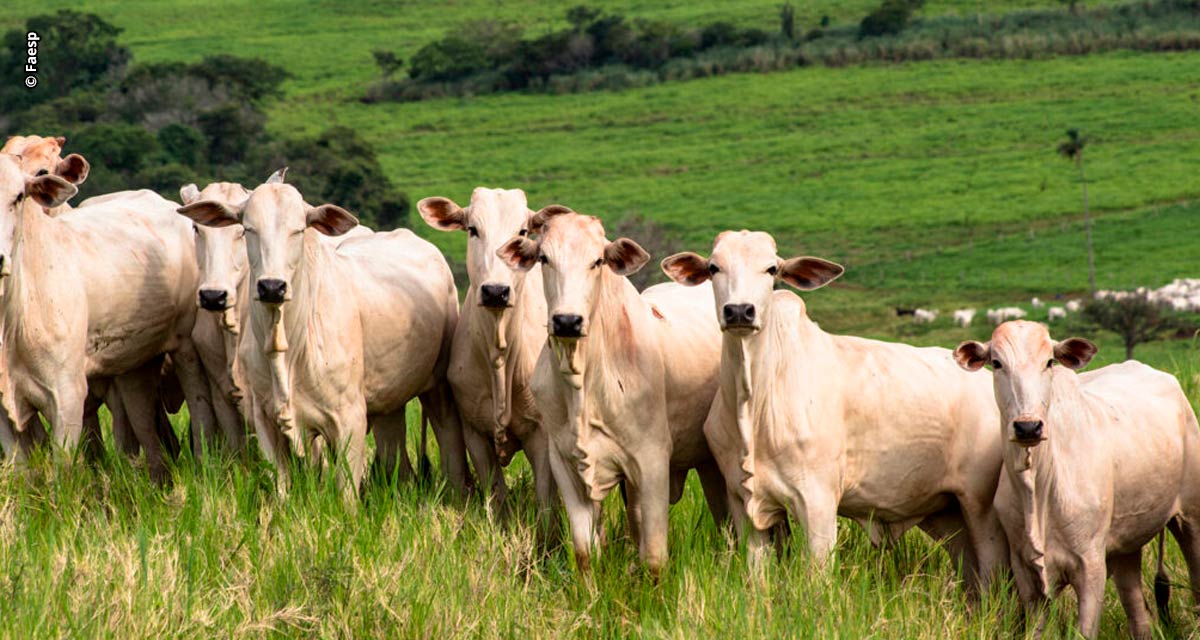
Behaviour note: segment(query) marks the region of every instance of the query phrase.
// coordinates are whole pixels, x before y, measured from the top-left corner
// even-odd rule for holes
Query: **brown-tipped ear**
[[[265,182],[265,184],[280,184],[285,183],[285,179],[288,168],[285,166],[272,173]]]
[[[54,139],[59,145],[61,149],[66,143],[66,138],[63,136],[57,136]]]
[[[845,271],[843,266],[823,259],[812,257],[796,257],[785,261],[781,264],[778,273],[778,277],[797,289],[804,291],[819,289],[840,276]]]
[[[450,199],[442,197],[428,197],[419,201],[417,206],[421,216],[429,226],[442,231],[462,230],[466,228],[466,213],[462,208]]]
[[[180,192],[181,201],[185,206],[199,201],[200,197],[200,192],[196,184],[188,184],[181,187]]]
[[[1072,370],[1078,370],[1087,366],[1098,351],[1098,347],[1091,341],[1081,338],[1069,338],[1055,344],[1053,353],[1056,361]]]
[[[661,262],[661,267],[664,273],[677,283],[687,286],[695,286],[709,280],[710,276],[708,260],[693,252],[683,252],[668,257]]]
[[[84,182],[88,176],[90,171],[90,164],[79,154],[73,153],[60,160],[55,169],[54,173],[73,184],[78,185]]]
[[[540,234],[547,221],[552,217],[576,212],[564,205],[556,204],[552,204],[543,208],[535,214],[534,214],[529,223],[529,233]]]
[[[309,208],[306,215],[307,225],[328,236],[339,236],[349,231],[358,225],[358,219],[343,208],[332,204],[324,204],[319,206]]]
[[[56,175],[48,174],[29,178],[25,182],[24,193],[39,205],[45,208],[51,208],[59,206],[75,195],[79,191],[73,184]]]
[[[177,213],[184,215],[200,225],[214,227],[226,227],[240,222],[240,212],[234,210],[222,203],[210,200],[204,200],[191,203],[177,209]]]
[[[627,276],[637,272],[650,260],[650,254],[634,241],[627,238],[619,238],[605,246],[604,254],[605,263],[618,275]]]
[[[517,236],[509,240],[496,251],[496,255],[508,265],[511,269],[522,272],[531,270],[537,263],[540,250],[538,243],[530,238]]]
[[[987,363],[990,358],[990,344],[986,344],[975,341],[965,341],[958,346],[953,353],[953,357],[960,367],[968,371],[977,371]]]

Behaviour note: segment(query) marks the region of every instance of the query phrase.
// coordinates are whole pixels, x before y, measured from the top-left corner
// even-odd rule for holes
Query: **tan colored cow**
[[[1134,637],[1151,638],[1150,618],[1142,592],[1141,549],[1168,526],[1180,544],[1189,568],[1193,595],[1200,599],[1200,433],[1195,414],[1175,377],[1132,360],[1078,375],[1098,350],[1091,342],[1075,337],[1056,343],[1042,323],[1011,321],[997,326],[989,343],[963,342],[954,353],[962,368],[975,372],[989,364],[993,371],[994,397],[1000,411],[999,432],[1003,440],[1004,470],[995,503],[1010,543],[1012,567],[1023,604],[1032,612],[1069,583],[1079,602],[1079,631],[1089,639],[1097,636],[1107,574],[1112,574]],[[1160,556],[1158,587],[1167,586]],[[1159,609],[1165,608],[1166,593],[1160,593]]]
[[[684,252],[663,260],[662,269],[680,284],[713,286],[716,316],[724,333],[721,362],[721,384],[703,429],[724,473],[735,518],[752,523],[738,525],[756,555],[762,552],[764,531],[785,520],[788,512],[802,524],[815,557],[822,563],[835,546],[838,515],[903,529],[916,523],[938,536],[965,529],[967,536],[956,536],[954,545],[973,583],[985,582],[1005,557],[1005,540],[991,505],[1000,470],[1000,443],[994,429],[996,410],[990,405],[988,382],[966,375],[956,366],[949,349],[923,348],[828,334],[807,316],[804,301],[792,292],[773,289],[779,280],[804,292],[818,289],[843,274],[842,266],[815,257],[779,258],[773,237],[763,232],[731,231],[718,235],[710,259]]]
[[[417,206],[428,225],[441,231],[465,230],[468,234],[466,259],[470,283],[453,343],[449,377],[464,425],[467,446],[481,483],[490,483],[493,502],[502,507],[507,491],[500,465],[506,465],[514,452],[523,448],[532,467],[543,534],[553,526],[555,491],[549,464],[548,445],[531,387],[534,366],[546,340],[546,308],[540,267],[535,266],[527,272],[511,270],[495,253],[511,237],[527,235],[532,214],[523,191],[485,188],[475,189],[466,210],[447,198],[424,198]]]
[[[211,428],[211,415],[199,363],[190,336],[195,311],[190,292],[195,286],[195,260],[189,225],[171,213],[176,205],[163,199],[144,197],[79,208],[69,214],[51,218],[41,208],[59,205],[77,191],[69,181],[53,174],[25,178],[14,155],[0,155],[0,198],[10,204],[0,224],[0,255],[11,257],[12,268],[5,284],[3,319],[5,360],[11,388],[3,403],[17,426],[28,424],[40,410],[53,426],[58,448],[73,452],[80,441],[89,386],[102,390],[110,379],[118,387],[141,446],[145,449],[151,473],[158,481],[167,479],[155,427],[156,395],[144,393],[139,374],[122,381],[122,374],[135,373],[160,354],[170,353],[185,389],[200,438]],[[84,161],[74,153],[65,160]]]
[[[703,435],[702,425],[717,384],[719,333],[711,314],[711,288],[687,289],[671,283],[650,288],[640,295],[625,276],[639,270],[650,257],[636,242],[624,237],[609,243],[599,219],[578,214],[558,204],[541,209],[528,224],[531,236],[513,237],[497,252],[511,268],[528,272],[541,262],[550,336],[537,361],[532,386],[550,444],[550,464],[569,516],[577,565],[586,571],[593,553],[598,553],[599,504],[613,487],[625,480],[631,531],[639,542],[639,557],[656,576],[667,562],[668,505],[679,498],[688,469],[698,469],[713,515],[719,522],[726,517],[723,482]]]
[[[461,428],[445,376],[451,340],[458,317],[457,295],[448,266],[435,247],[406,230],[372,234],[336,246],[318,239],[319,235],[337,236],[352,229],[358,220],[336,205],[307,206],[292,185],[273,183],[260,186],[236,209],[214,201],[198,201],[178,211],[205,226],[243,225],[254,300],[238,356],[253,400],[251,413],[262,451],[276,467],[281,489],[286,489],[289,448],[301,453],[314,447],[318,437],[335,446],[346,462],[341,479],[348,500],[353,501],[366,467],[365,443],[369,415],[382,462],[390,469],[404,446],[406,403],[418,396],[439,440],[444,470],[454,487],[465,488],[466,472]]]

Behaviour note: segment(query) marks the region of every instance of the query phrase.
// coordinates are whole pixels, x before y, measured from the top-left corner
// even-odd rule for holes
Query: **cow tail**
[[[1160,623],[1166,625],[1169,621],[1169,607],[1170,585],[1164,566],[1165,548],[1165,529],[1159,533],[1158,542],[1158,555],[1154,585],[1154,595]]]

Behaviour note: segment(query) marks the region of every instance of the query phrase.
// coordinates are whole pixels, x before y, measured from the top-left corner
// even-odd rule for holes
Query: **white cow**
[[[1021,321],[1001,324],[987,344],[971,341],[960,344],[954,355],[963,368],[974,372],[990,364],[993,370],[994,396],[1000,410],[999,433],[1004,441],[1004,473],[994,501],[1011,547],[1011,561],[1021,598],[1028,611],[1040,610],[1045,600],[1069,584],[1078,596],[1080,632],[1091,639],[1097,635],[1107,575],[1112,574],[1135,637],[1150,638],[1150,620],[1141,588],[1141,548],[1168,526],[1178,540],[1188,564],[1194,596],[1200,596],[1200,426],[1176,378],[1132,360],[1078,376],[1074,371],[1086,366],[1096,352],[1095,344],[1080,338],[1054,342],[1043,324]],[[1160,555],[1158,586],[1167,586]]]
[[[827,334],[808,318],[804,301],[793,293],[773,288],[778,280],[803,291],[816,290],[841,275],[843,267],[815,257],[779,258],[772,236],[759,232],[727,232],[718,235],[710,259],[689,252],[664,259],[663,270],[677,282],[689,285],[713,282],[716,315],[724,332],[720,388],[705,424],[705,433],[725,476],[733,513],[753,526],[739,525],[755,555],[762,551],[762,532],[786,520],[789,511],[802,525],[815,558],[822,564],[835,546],[838,515],[889,524],[902,529],[917,523],[938,537],[959,532],[951,541],[973,584],[986,584],[995,568],[1004,563],[1005,540],[991,505],[1000,470],[1000,441],[994,429],[997,413],[989,401],[989,385],[957,369],[949,349],[925,348]]]
[[[468,233],[466,261],[470,283],[453,343],[449,377],[463,422],[466,443],[481,483],[490,485],[495,505],[503,505],[507,490],[500,465],[509,463],[514,452],[523,448],[532,468],[539,509],[540,533],[545,535],[554,525],[555,487],[549,464],[548,444],[531,388],[534,367],[547,338],[546,309],[541,270],[537,264],[527,272],[511,270],[495,253],[511,237],[528,235],[531,212],[524,191],[476,188],[466,209],[444,197],[425,198],[418,203],[418,209],[429,226],[442,231],[464,230]]]
[[[340,478],[347,500],[353,503],[367,465],[365,437],[370,423],[383,465],[390,472],[404,446],[406,403],[418,396],[441,444],[442,468],[455,488],[464,489],[466,484],[462,431],[445,376],[450,343],[458,317],[457,295],[448,265],[434,247],[406,230],[372,234],[336,246],[317,237],[342,235],[354,228],[358,220],[336,205],[307,206],[292,185],[273,183],[258,186],[238,208],[203,199],[178,210],[203,226],[243,225],[254,298],[246,334],[240,343],[238,357],[253,399],[251,412],[261,449],[276,468],[281,491],[287,489],[289,448],[300,454],[314,450],[318,437],[335,447],[343,461]]]
[[[1043,302],[1040,298],[1035,296],[1031,299],[1030,303],[1032,308],[1040,308],[1044,306]]]
[[[167,477],[155,428],[156,395],[144,392],[150,375],[141,370],[160,354],[169,352],[186,391],[189,406],[200,428],[193,431],[198,440],[212,427],[211,414],[199,361],[190,337],[195,310],[189,290],[194,290],[196,273],[190,226],[170,213],[175,205],[157,196],[132,197],[79,208],[67,215],[51,217],[42,208],[58,206],[77,191],[73,185],[55,174],[24,178],[14,156],[0,155],[0,186],[10,206],[0,222],[0,257],[11,266],[4,293],[4,355],[12,389],[3,402],[18,427],[29,423],[40,410],[54,428],[57,447],[71,453],[80,442],[89,388],[103,389],[111,379],[125,401],[139,442],[146,451],[151,475],[163,482]],[[66,160],[87,164],[74,154]]]
[[[956,325],[965,328],[969,327],[971,325],[976,312],[975,308],[967,308],[954,311],[954,321]]]
[[[913,320],[914,324],[930,324],[935,321],[939,314],[938,310],[930,310],[918,308],[914,310]]]
[[[624,237],[609,243],[598,218],[580,215],[558,204],[540,210],[529,223],[530,236],[513,237],[498,253],[515,270],[528,271],[541,264],[550,336],[535,367],[533,390],[550,443],[550,464],[570,520],[576,563],[586,571],[593,553],[598,553],[600,503],[621,480],[626,483],[631,532],[639,543],[639,556],[655,576],[666,564],[668,505],[680,497],[688,469],[697,468],[715,518],[723,521],[726,511],[722,479],[703,435],[703,422],[717,384],[720,335],[711,314],[712,288],[686,289],[672,283],[649,288],[640,295],[625,276],[639,270],[650,257],[637,243]]]
[[[1076,313],[1082,310],[1083,304],[1081,300],[1077,299],[1072,299],[1066,303],[1065,308],[1069,313]]]
[[[1065,308],[1060,306],[1055,306],[1047,308],[1047,320],[1052,323],[1067,318],[1067,312]]]

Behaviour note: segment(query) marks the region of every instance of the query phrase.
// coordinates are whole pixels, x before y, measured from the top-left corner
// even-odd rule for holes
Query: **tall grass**
[[[1000,584],[974,608],[968,606],[948,556],[920,533],[909,533],[893,549],[873,549],[859,527],[842,521],[839,544],[827,569],[818,572],[795,544],[769,565],[762,579],[751,580],[741,549],[708,516],[697,481],[689,482],[684,499],[671,510],[670,567],[657,584],[639,572],[634,545],[625,536],[620,503],[615,498],[606,503],[607,546],[590,576],[576,575],[566,547],[540,552],[535,542],[532,480],[520,458],[509,471],[516,511],[505,524],[489,520],[478,497],[463,504],[433,485],[370,483],[357,510],[345,507],[333,476],[300,469],[287,499],[277,496],[268,466],[215,459],[199,464],[185,454],[174,470],[175,485],[168,491],[155,490],[140,467],[117,455],[109,444],[100,462],[65,467],[40,454],[24,469],[0,469],[0,637],[244,637],[285,636],[354,637],[705,637],[984,638],[1013,636],[1020,625],[1013,591]],[[1069,638],[1074,606],[1068,596],[1053,605],[1048,638]],[[1103,620],[1104,637],[1124,634],[1124,616],[1110,587]],[[1198,632],[1183,588],[1177,587],[1172,609],[1182,635]],[[1172,581],[1181,586],[1187,574],[1172,544],[1168,566]]]

